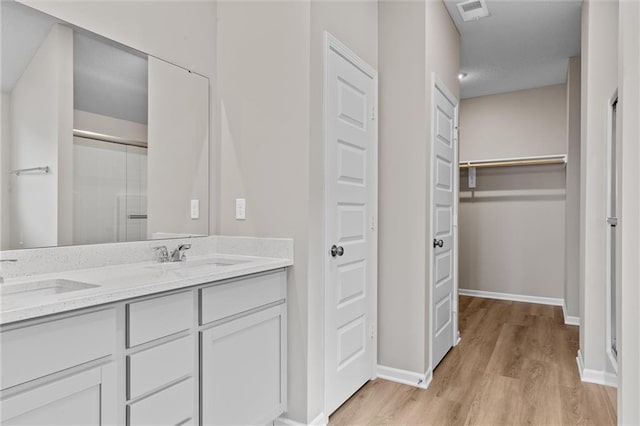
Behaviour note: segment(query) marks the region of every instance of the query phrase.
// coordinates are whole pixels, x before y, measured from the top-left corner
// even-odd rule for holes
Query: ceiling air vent
[[[457,7],[464,21],[476,20],[480,18],[488,16],[489,12],[485,2],[485,0],[469,0],[457,4]]]

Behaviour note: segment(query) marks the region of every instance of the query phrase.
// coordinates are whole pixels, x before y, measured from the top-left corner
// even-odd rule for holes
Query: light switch
[[[197,199],[193,199],[195,200],[191,200],[191,219],[199,219],[199,200]]]
[[[469,168],[468,169],[468,187],[471,188],[476,188],[476,169],[475,167],[471,167]]]
[[[236,212],[235,216],[236,220],[245,220],[246,218],[246,199],[242,198],[238,198],[240,199],[236,199]]]

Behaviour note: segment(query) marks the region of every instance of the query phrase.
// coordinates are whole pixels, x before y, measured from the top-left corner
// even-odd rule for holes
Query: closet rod
[[[118,137],[84,130],[73,129],[73,136],[105,142],[118,144],[122,145],[133,146],[144,148],[148,148],[148,143],[145,141],[135,140]]]
[[[460,161],[459,165],[460,169],[476,168],[495,167],[520,166],[533,165],[563,164],[567,164],[567,157],[564,153],[559,155],[537,156],[496,159],[465,161]]]

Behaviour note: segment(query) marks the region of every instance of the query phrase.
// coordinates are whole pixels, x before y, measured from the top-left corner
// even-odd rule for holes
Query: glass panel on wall
[[[76,31],[74,35],[74,177],[74,219],[73,244],[87,244],[105,242],[119,242],[145,240],[147,236],[147,131],[148,101],[147,86],[148,66],[147,57],[108,42]]]
[[[209,103],[209,80],[193,71],[146,54],[38,11],[18,2],[2,1],[0,7],[2,104],[0,150],[0,250],[7,250],[68,245],[134,241],[151,239],[205,236],[209,230]]]

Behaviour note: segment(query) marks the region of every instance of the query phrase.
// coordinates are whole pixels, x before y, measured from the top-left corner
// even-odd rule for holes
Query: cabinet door
[[[284,372],[286,368],[284,354],[286,350],[285,331],[286,317],[285,319],[286,306],[282,304],[212,328],[201,333],[201,341],[202,359],[201,363],[202,415],[202,423],[208,425],[266,424],[284,412],[285,378]]]
[[[81,425],[85,426],[115,424],[117,415],[116,396],[116,376],[114,363],[102,366],[69,375],[40,385],[23,392],[7,397],[2,396],[1,407],[1,423],[6,426],[21,425]]]

